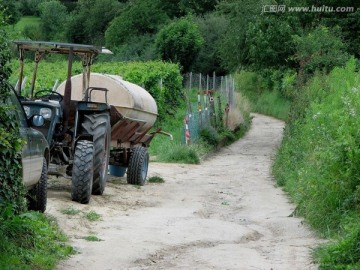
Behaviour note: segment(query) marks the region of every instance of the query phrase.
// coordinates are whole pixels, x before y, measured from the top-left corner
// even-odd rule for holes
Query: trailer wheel
[[[104,191],[108,177],[107,173],[108,169],[110,150],[110,135],[111,131],[110,126],[110,118],[108,113],[103,113],[99,114],[85,115],[85,119],[82,125],[84,132],[93,135],[94,149],[94,170],[93,179],[92,194],[97,195],[102,195]]]
[[[136,147],[134,148],[129,160],[129,165],[127,175],[127,182],[128,184],[137,185],[143,186],[146,182],[147,173],[148,171],[149,155],[146,148],[141,146],[142,147]]]
[[[72,200],[83,204],[87,204],[90,199],[93,182],[93,170],[94,148],[93,143],[89,141],[83,140],[78,141],[75,149],[73,165],[72,174],[72,183],[71,194]]]
[[[28,205],[29,210],[40,211],[38,212],[43,212],[46,210],[47,198],[47,183],[48,179],[47,170],[48,169],[46,160],[44,157],[43,162],[42,171],[40,179],[38,183],[29,191],[28,198]]]

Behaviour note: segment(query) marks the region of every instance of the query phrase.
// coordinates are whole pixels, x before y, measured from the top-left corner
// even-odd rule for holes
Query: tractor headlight
[[[24,108],[25,113],[28,118],[30,117],[30,107],[26,106],[22,107]]]
[[[40,111],[40,116],[41,114],[44,118],[45,119],[50,119],[52,115],[52,112],[50,108],[41,108]]]

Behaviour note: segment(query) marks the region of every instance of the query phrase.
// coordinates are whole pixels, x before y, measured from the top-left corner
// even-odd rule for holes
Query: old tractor
[[[50,161],[49,174],[71,178],[71,194],[72,200],[82,203],[88,203],[92,195],[102,195],[108,178],[108,165],[113,169],[115,175],[121,176],[127,168],[127,180],[128,184],[144,185],[146,181],[149,159],[147,148],[150,142],[156,133],[163,133],[160,129],[148,134],[157,117],[157,109],[156,102],[146,90],[134,84],[123,80],[120,76],[92,73],[90,70],[94,57],[100,53],[109,52],[105,49],[90,45],[36,41],[15,41],[20,57],[20,68],[19,77],[16,88],[27,116],[42,115],[45,120],[44,126],[38,128],[46,137],[50,146]],[[49,54],[62,54],[68,57],[67,79],[59,85],[55,85],[52,90],[43,90],[35,92],[35,85],[39,62]],[[24,76],[25,53],[29,51],[35,54],[34,68],[28,97],[22,96]],[[83,73],[72,77],[72,64],[75,56],[80,57],[83,65]]]

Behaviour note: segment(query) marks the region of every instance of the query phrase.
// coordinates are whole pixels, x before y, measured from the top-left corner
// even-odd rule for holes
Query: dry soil
[[[149,176],[161,176],[166,182],[161,184],[148,184],[141,188],[127,185],[125,178],[111,178],[106,188],[103,196],[92,196],[89,205],[83,205],[70,201],[70,182],[62,178],[53,178],[50,184],[47,213],[56,217],[61,228],[70,238],[70,243],[79,253],[58,265],[57,270],[90,270],[143,269],[299,269],[317,269],[316,265],[312,262],[311,251],[320,242],[301,219],[291,216],[294,208],[285,193],[276,186],[270,172],[273,156],[282,138],[284,123],[270,117],[254,114],[252,127],[245,137],[204,160],[200,165],[191,165],[150,163]],[[85,215],[93,210],[102,217],[97,221],[89,221]],[[88,236],[96,236],[100,241],[91,242],[83,239]],[[70,209],[75,209],[81,211],[74,215],[63,213]]]

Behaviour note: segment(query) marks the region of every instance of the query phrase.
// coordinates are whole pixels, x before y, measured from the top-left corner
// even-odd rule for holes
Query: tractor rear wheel
[[[129,160],[129,165],[127,173],[127,182],[128,184],[137,185],[143,186],[146,182],[147,173],[148,171],[149,155],[146,148],[141,146],[140,147],[136,147],[134,148]]]
[[[71,194],[72,200],[83,204],[87,204],[90,199],[93,182],[93,169],[94,151],[94,147],[92,141],[83,140],[78,141],[75,149],[73,165],[72,174],[72,183]]]
[[[97,195],[102,195],[104,191],[108,177],[108,169],[110,150],[110,135],[111,131],[110,124],[110,118],[108,113],[103,113],[99,114],[86,115],[83,123],[82,124],[83,132],[93,135],[94,149],[94,170],[93,179],[92,194]]]

